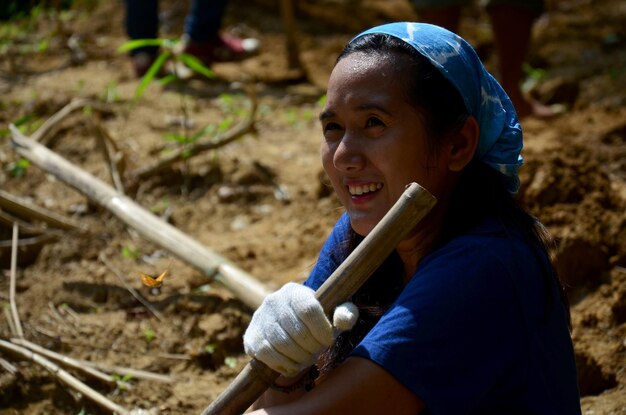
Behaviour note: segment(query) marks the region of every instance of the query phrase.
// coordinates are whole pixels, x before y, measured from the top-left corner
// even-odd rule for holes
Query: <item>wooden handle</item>
[[[411,183],[401,197],[374,228],[316,292],[316,296],[328,315],[339,304],[347,300],[360,288],[396,247],[432,208],[437,200],[426,190],[417,184]],[[280,374],[253,358],[223,393],[203,411],[201,415],[238,415],[243,413],[254,401],[259,398]]]

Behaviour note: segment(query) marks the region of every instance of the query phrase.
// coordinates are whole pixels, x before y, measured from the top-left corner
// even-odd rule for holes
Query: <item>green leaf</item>
[[[233,119],[229,117],[227,117],[220,122],[218,126],[218,131],[220,132],[224,132],[228,130],[232,125],[233,123]]]
[[[124,53],[136,49],[144,47],[148,47],[159,46],[163,45],[165,40],[163,39],[135,39],[126,42],[116,49],[118,53]]]
[[[166,86],[173,82],[177,81],[178,78],[173,74],[169,74],[159,80],[159,82],[162,86]]]
[[[155,340],[156,336],[155,332],[151,328],[147,328],[144,332],[144,337],[146,341],[147,342],[149,343]]]
[[[187,143],[188,139],[183,135],[175,133],[168,133],[163,135],[164,140],[169,141],[171,141],[183,144]]]
[[[203,64],[201,60],[200,60],[194,56],[185,53],[181,53],[177,58],[192,70],[200,74],[201,74],[210,79],[214,78],[214,74],[213,71]]]
[[[26,174],[27,169],[30,165],[30,161],[26,159],[22,158],[14,162],[9,164],[8,169],[11,176],[17,178],[22,177]]]
[[[140,256],[140,252],[137,250],[133,248],[126,246],[122,248],[122,256],[125,258],[132,259],[136,259]]]
[[[237,361],[235,357],[227,357],[223,360],[226,365],[232,369],[233,369],[236,367]]]
[[[135,93],[135,100],[139,99],[143,94],[145,90],[156,76],[165,63],[171,56],[171,52],[165,52],[160,54],[153,64],[148,70],[142,79]]]
[[[205,127],[191,136],[190,141],[194,142],[196,141],[200,138],[204,136],[211,135],[216,131],[216,127],[214,124],[210,124]]]

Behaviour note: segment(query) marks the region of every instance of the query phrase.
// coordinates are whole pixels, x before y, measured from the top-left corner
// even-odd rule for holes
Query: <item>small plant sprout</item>
[[[149,328],[145,328],[144,333],[143,332],[144,340],[149,344],[156,339],[156,335],[153,329]]]
[[[111,374],[111,379],[115,381],[117,386],[120,390],[124,390],[129,388],[129,381],[133,379],[133,375],[129,374],[121,375],[115,374]]]
[[[135,92],[135,100],[139,99],[143,94],[148,86],[157,78],[160,73],[167,71],[168,75],[162,78],[160,82],[164,85],[174,82],[179,83],[190,76],[183,71],[190,71],[210,79],[214,78],[214,73],[197,58],[192,55],[184,53],[180,51],[180,41],[176,40],[158,38],[156,39],[137,39],[126,42],[118,48],[118,53],[126,53],[140,48],[151,47],[157,47],[162,51],[143,77]]]
[[[521,66],[523,70],[527,76],[527,77],[523,82],[521,86],[521,90],[526,93],[527,93],[536,87],[546,76],[546,71],[542,69],[538,68],[533,68],[529,63],[525,63]]]
[[[27,170],[30,165],[30,161],[23,158],[21,158],[16,161],[9,163],[7,167],[8,172],[12,177],[17,178],[23,177],[26,173]]]
[[[208,354],[212,354],[216,351],[217,347],[218,346],[214,343],[210,343],[206,345],[204,349],[204,352]]]
[[[224,364],[230,368],[233,369],[235,368],[237,364],[237,360],[235,357],[229,356],[224,359]]]
[[[122,256],[125,258],[135,260],[139,258],[141,254],[136,248],[128,246],[124,246],[122,249]]]
[[[106,86],[101,96],[101,100],[106,103],[115,103],[120,100],[120,96],[117,83],[114,81],[110,81]]]

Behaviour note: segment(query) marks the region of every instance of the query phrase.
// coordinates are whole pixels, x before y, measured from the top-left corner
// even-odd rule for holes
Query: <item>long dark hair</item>
[[[543,272],[548,300],[552,298],[550,292],[554,279],[560,288],[561,300],[566,306],[569,322],[569,307],[563,286],[547,255],[553,247],[553,240],[540,222],[523,208],[518,201],[506,188],[501,173],[477,160],[473,160],[465,169],[452,195],[443,228],[436,246],[441,246],[455,237],[473,228],[486,218],[494,218],[520,234],[530,245],[544,266]],[[349,55],[358,52],[388,57],[406,57],[411,71],[406,90],[407,98],[423,115],[432,151],[437,149],[443,138],[458,131],[467,119],[469,114],[458,91],[428,60],[408,44],[392,36],[381,34],[371,34],[360,37],[348,44],[339,56],[337,62]],[[403,289],[402,276],[402,264],[398,255],[394,252],[351,299],[359,307],[360,315],[359,321],[351,331],[341,334],[334,345],[320,358],[320,372],[324,373],[341,363],[377,322]],[[362,238],[352,231],[346,237],[345,256],[359,244]]]

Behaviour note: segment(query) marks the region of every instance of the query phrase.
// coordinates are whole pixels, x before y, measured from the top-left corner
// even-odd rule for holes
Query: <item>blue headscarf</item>
[[[469,113],[476,118],[479,125],[479,138],[476,158],[502,173],[505,177],[508,190],[515,194],[519,189],[518,169],[522,164],[523,160],[520,154],[522,147],[522,130],[511,100],[500,85],[485,68],[473,48],[461,37],[441,27],[425,23],[400,22],[386,24],[369,29],[356,36],[353,40],[366,34],[387,34],[408,43],[429,60],[459,92]]]

